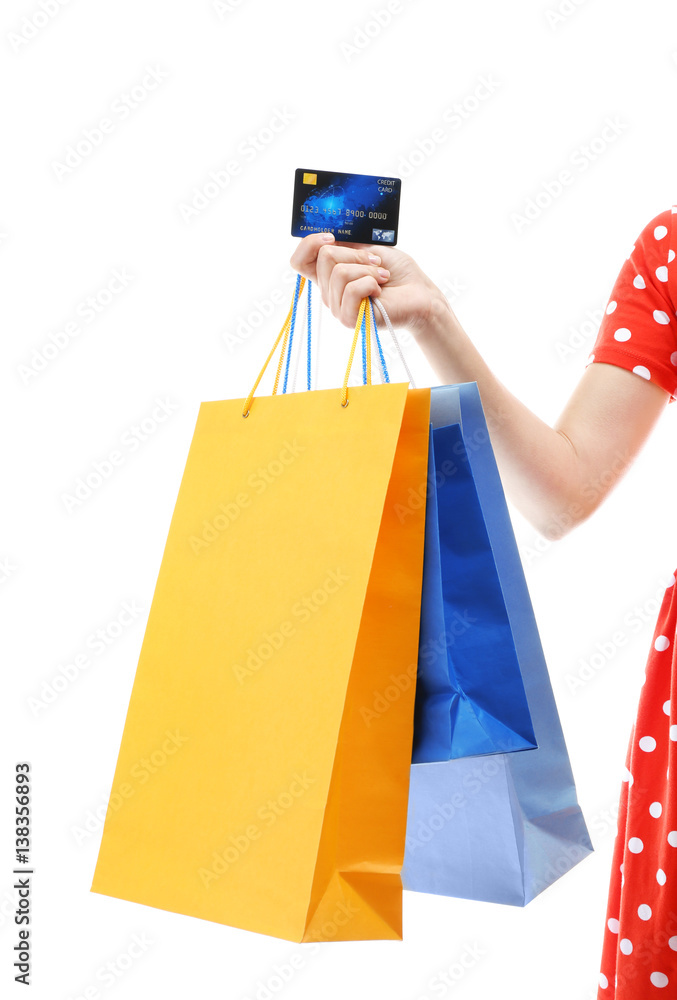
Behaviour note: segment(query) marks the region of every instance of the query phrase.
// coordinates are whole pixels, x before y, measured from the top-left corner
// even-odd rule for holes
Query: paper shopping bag
[[[426,528],[413,758],[417,763],[533,748],[536,742],[508,611],[482,507],[491,509],[503,494],[496,467],[486,467],[478,483],[468,456],[488,441],[488,431],[475,382],[456,387],[436,387],[432,389]]]
[[[577,797],[574,780],[529,595],[502,489],[497,486],[497,470],[490,440],[479,435],[464,452],[477,487],[520,666],[538,748],[412,765],[405,859],[402,876],[405,889],[523,906],[593,850]],[[445,421],[460,423],[464,429],[481,414],[481,405],[476,383],[433,389],[431,408],[433,424]]]
[[[401,522],[394,510],[426,475],[430,390],[409,390],[405,383],[355,386],[347,399],[346,381],[343,395],[336,389],[202,403],[166,543],[132,691],[113,783],[125,803],[106,817],[92,891],[295,941],[401,938],[401,881],[413,724],[414,684],[405,687],[375,728],[366,725],[359,711],[415,658],[418,643],[425,512]],[[182,742],[143,784],[134,778],[135,763],[159,751],[170,733]]]

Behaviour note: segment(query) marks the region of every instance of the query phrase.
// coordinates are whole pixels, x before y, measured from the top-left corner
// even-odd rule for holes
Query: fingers
[[[338,311],[331,311],[344,325],[354,328],[357,321],[361,299],[371,296],[378,298],[381,294],[381,288],[379,282],[373,277],[368,275],[349,282],[344,288]]]
[[[333,315],[349,325],[356,323],[357,309],[351,312],[350,307],[354,299],[355,293],[350,286],[368,287],[373,290],[365,293],[361,296],[374,294],[379,295],[380,286],[388,280],[389,272],[374,265],[368,265],[352,263],[337,263],[332,268],[329,274],[327,298],[325,304],[329,306]],[[344,317],[344,300],[349,304],[347,321]],[[357,298],[357,307],[361,299]],[[319,284],[324,287],[321,279]],[[366,284],[360,284],[366,279]],[[320,268],[318,263],[318,273]]]
[[[372,248],[357,244],[349,245],[339,245],[335,243],[333,235],[325,233],[312,233],[300,240],[290,260],[291,267],[309,279],[323,284],[323,278],[328,282],[329,274],[333,263],[347,262],[377,265],[383,263],[378,247]]]
[[[334,239],[333,234],[321,233],[312,233],[300,240],[290,260],[291,267],[312,281],[316,281],[316,261],[320,248],[328,243],[333,243]]]
[[[354,244],[337,244],[331,234],[313,233],[300,240],[289,262],[294,269],[318,285],[324,305],[330,308],[334,316],[347,326],[354,326],[362,297],[380,296],[380,286],[388,281],[390,274],[388,269],[382,267],[381,248]]]
[[[358,250],[366,250],[372,254],[380,256],[382,266],[389,268],[394,264],[396,259],[406,256],[398,248],[385,245],[377,244],[368,245],[353,243],[334,242],[333,246],[353,249]]]
[[[334,246],[326,245],[319,248],[316,267],[317,281],[320,287],[325,305],[331,305],[331,297],[329,293],[330,283],[333,279],[333,272],[338,268],[344,269],[347,264],[360,267],[358,271],[352,270],[351,275],[352,279],[369,272],[377,277],[377,269],[381,262],[380,256],[367,249],[357,250]],[[344,273],[342,269],[339,273]]]

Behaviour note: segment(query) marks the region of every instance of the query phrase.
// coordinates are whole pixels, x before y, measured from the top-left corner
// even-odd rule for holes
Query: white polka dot
[[[614,338],[618,341],[623,342],[629,340],[631,336],[631,331],[627,328],[618,328],[614,333]]]
[[[668,944],[668,945],[672,950],[677,951],[677,936],[674,936],[669,939]]]
[[[654,228],[654,237],[658,240],[662,239],[668,232],[667,228],[663,225],[660,225]]]
[[[670,360],[673,365],[677,366],[677,352],[673,352],[670,357]]]
[[[588,357],[586,364],[586,367],[593,362],[595,357],[594,353]]]
[[[654,648],[658,651],[663,651],[667,649],[670,645],[670,641],[668,637],[664,635],[659,635],[656,639],[654,643]]]
[[[614,934],[618,934],[620,926],[618,919],[614,918],[610,918],[607,922],[608,927],[610,931]]]
[[[641,839],[636,837],[631,837],[628,842],[628,850],[634,854],[638,854],[642,852],[644,845]]]
[[[677,847],[677,831],[674,830],[669,832],[667,838],[669,845],[673,847]]]
[[[650,814],[653,818],[659,818],[662,813],[662,805],[659,801],[656,801],[650,804],[649,810]]]
[[[634,781],[634,777],[626,767],[624,767],[624,774],[622,780],[623,782],[628,781],[631,787]]]
[[[676,579],[674,574],[671,574],[671,575],[668,582],[666,586],[666,590],[673,586],[675,583],[675,579]],[[674,356],[675,358],[675,362],[674,362],[677,366],[677,351]]]
[[[659,281],[663,282],[667,282],[668,278],[668,270],[666,266],[659,266],[655,271],[656,276]]]
[[[650,379],[650,371],[644,366],[638,365],[631,370],[635,373],[648,380]]]
[[[669,699],[668,701],[664,702],[663,707],[663,711],[666,715],[670,716],[670,711],[671,703]]]
[[[667,986],[669,981],[668,977],[664,973],[656,972],[651,973],[650,980],[652,984],[656,987],[661,988]]]
[[[654,750],[656,746],[656,741],[653,737],[649,736],[645,736],[639,739],[639,748],[646,752],[650,752]]]
[[[602,989],[606,989],[608,986],[608,979],[603,973],[599,973],[599,985]]]
[[[668,255],[668,263],[670,263],[675,257],[675,253],[676,252],[671,249],[670,248]]]
[[[666,881],[666,874],[662,869],[658,869],[656,875],[656,879],[659,885],[665,885]]]
[[[644,278],[639,274],[634,277],[633,284],[637,289],[644,289],[646,286]]]
[[[633,949],[632,943],[629,939],[625,938],[620,940],[619,945],[620,950],[623,954],[628,955],[632,953]]]
[[[662,325],[668,325],[670,321],[668,314],[662,310],[653,310],[653,317],[656,322]]]
[[[635,249],[635,245],[633,245],[631,249],[631,250],[627,256],[627,259],[629,259],[634,251]]]
[[[670,740],[673,741],[677,741],[677,725],[671,725],[670,728]]]
[[[617,307],[617,302],[613,300],[608,303],[608,304],[606,308],[606,313],[609,314],[613,313]]]
[[[651,907],[647,904],[641,904],[638,908],[637,912],[640,919],[647,921],[651,918],[652,914]]]

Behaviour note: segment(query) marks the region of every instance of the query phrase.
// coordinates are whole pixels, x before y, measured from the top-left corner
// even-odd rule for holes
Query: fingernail
[[[378,273],[380,277],[384,278],[388,278],[390,274],[389,270],[382,268],[378,268]]]
[[[381,260],[380,256],[374,255],[376,254],[369,253],[368,256],[370,262],[374,264],[380,264]]]
[[[321,238],[322,242],[332,242],[334,238],[333,234],[329,233],[323,233]]]

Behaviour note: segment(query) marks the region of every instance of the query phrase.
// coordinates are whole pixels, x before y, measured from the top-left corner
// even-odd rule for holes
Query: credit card
[[[291,235],[297,237],[304,237],[313,232],[332,232],[338,242],[396,245],[401,187],[400,178],[304,169],[295,170],[295,181]]]

